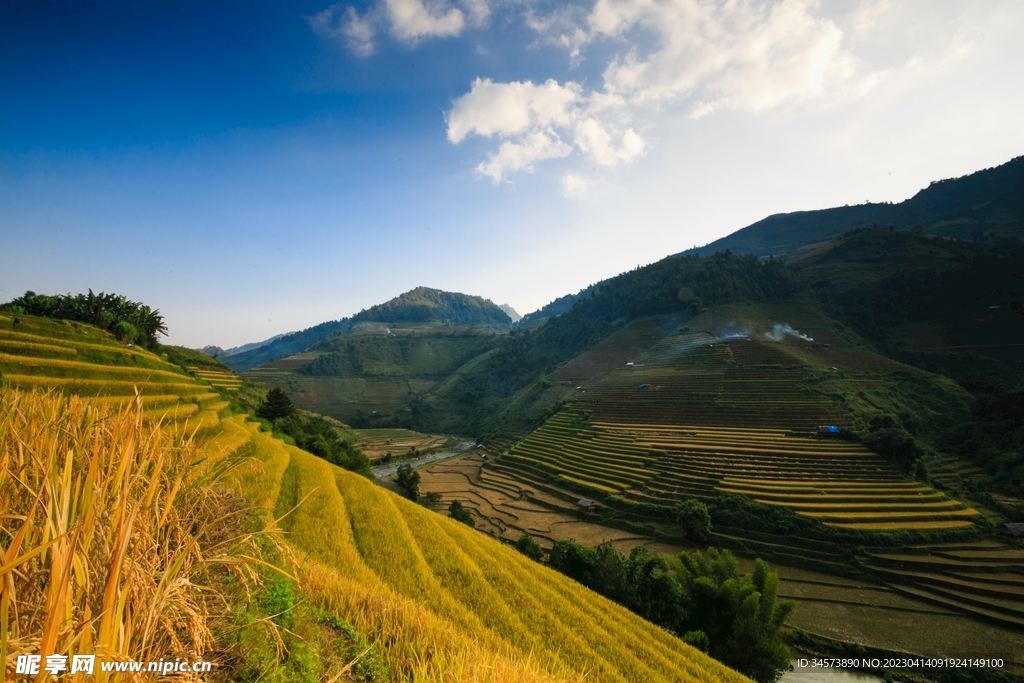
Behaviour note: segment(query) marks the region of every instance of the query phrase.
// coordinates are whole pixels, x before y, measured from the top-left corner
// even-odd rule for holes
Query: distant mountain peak
[[[459,326],[487,328],[498,331],[510,330],[513,320],[510,314],[489,300],[481,297],[420,286],[402,294],[386,302],[361,311],[352,318],[353,322],[368,321],[394,323],[428,323],[435,322]]]
[[[507,304],[504,304],[497,306],[511,318],[513,323],[516,323],[524,317],[516,311],[511,305]]]

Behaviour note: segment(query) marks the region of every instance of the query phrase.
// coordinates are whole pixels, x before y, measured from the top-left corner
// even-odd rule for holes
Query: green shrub
[[[472,528],[475,528],[475,521],[472,516],[463,506],[459,500],[453,500],[449,507],[449,515],[454,519]]]
[[[524,533],[518,540],[515,545],[518,551],[527,557],[538,562],[542,561],[544,554],[543,550],[533,537],[528,533]]]

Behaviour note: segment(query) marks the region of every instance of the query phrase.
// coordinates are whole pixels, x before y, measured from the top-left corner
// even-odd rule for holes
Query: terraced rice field
[[[1024,632],[1014,632],[1001,623],[977,621],[953,605],[924,601],[887,579],[887,584],[854,580],[799,568],[809,551],[796,541],[791,546],[773,546],[777,556],[792,555],[792,565],[773,560],[772,568],[780,573],[780,597],[797,600],[797,608],[790,622],[796,627],[828,637],[872,647],[909,652],[927,656],[995,656],[1005,658],[1013,670],[1024,671]],[[591,547],[607,540],[625,554],[636,545],[645,544],[651,551],[674,555],[687,548],[658,541],[653,538],[587,521],[577,514],[574,503],[578,495],[515,467],[506,467],[469,455],[438,463],[422,471],[421,490],[441,493],[444,507],[452,500],[458,500],[473,513],[478,530],[513,542],[526,531],[547,549],[557,540],[574,539]],[[1024,574],[989,574],[998,592],[1005,585],[1017,585],[1024,591]],[[766,544],[719,536],[711,542],[717,546],[730,540],[750,547],[751,556],[759,555]],[[754,561],[740,557],[741,568],[750,572]]]
[[[866,481],[838,481],[832,480],[808,481],[726,478],[715,490],[749,496],[760,503],[787,507],[801,515],[817,519],[830,526],[871,531],[947,529],[971,526],[978,517],[978,512],[928,487],[912,482],[881,483]]]
[[[395,456],[400,456],[409,452],[413,448],[421,451],[442,446],[447,441],[447,437],[437,435],[425,434],[405,429],[382,429],[366,429],[354,430],[356,442],[370,459],[375,459],[390,453]]]
[[[502,464],[553,477],[633,500],[671,506],[683,496],[725,492],[748,496],[761,503],[783,506],[838,528],[883,531],[899,529],[950,529],[971,526],[979,513],[924,485],[908,481],[890,465],[863,446],[840,441],[813,438],[784,430],[597,422],[590,423],[569,412],[561,412],[501,457]]]
[[[242,379],[237,374],[227,371],[204,369],[190,366],[189,369],[192,374],[202,380],[207,382],[215,387],[230,390],[236,390],[240,388],[242,384]]]
[[[994,540],[965,544],[943,544],[873,552],[869,556],[869,567],[900,593],[955,611],[964,612],[988,622],[1024,631],[1024,548],[1015,548]]]
[[[513,446],[503,457],[503,461],[515,463],[525,468],[548,473],[566,480],[611,493],[618,493],[628,488],[640,485],[659,474],[651,466],[660,454],[639,444],[633,436],[594,428],[571,413],[562,412],[555,415],[523,441]]]
[[[438,463],[421,471],[421,492],[439,492],[442,497],[441,507],[445,508],[454,500],[459,500],[475,517],[477,529],[499,538],[515,541],[524,532],[530,533],[542,547],[550,549],[555,541],[573,539],[588,545],[596,545],[609,539],[624,553],[639,543],[649,544],[654,540],[635,533],[607,527],[580,519],[575,505],[578,495],[547,483],[542,487],[522,477],[519,472],[507,473],[492,467],[481,467],[484,461],[475,455],[469,454]]]
[[[589,411],[596,421],[647,424],[678,424],[765,428],[782,427],[810,430],[821,424],[842,424],[841,416],[830,399],[815,392],[805,382],[811,375],[809,370],[773,343],[739,340],[722,344],[706,333],[688,333],[668,337],[659,342],[630,367],[622,368],[591,386],[584,383],[575,403],[577,408]]]
[[[220,413],[225,413],[228,405],[220,395],[162,358],[146,350],[121,344],[109,334],[87,325],[23,316],[15,324],[13,318],[0,316],[0,370],[5,384],[25,389],[54,389],[79,395],[101,404],[118,404],[133,400],[138,392],[148,418],[178,423],[182,429],[207,428],[217,424]]]

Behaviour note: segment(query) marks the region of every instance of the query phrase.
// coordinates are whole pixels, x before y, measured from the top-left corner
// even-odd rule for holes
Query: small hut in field
[[[996,532],[1007,540],[1016,543],[1020,543],[1024,542],[1024,523],[1005,523],[996,527]]]

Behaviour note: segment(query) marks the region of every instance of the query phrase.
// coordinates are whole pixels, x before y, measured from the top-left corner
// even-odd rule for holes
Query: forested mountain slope
[[[738,254],[752,253],[763,258],[770,256],[790,260],[800,256],[852,229],[873,226],[893,226],[900,230],[908,230],[916,225],[922,226],[927,233],[964,240],[994,243],[1005,238],[1024,238],[1024,157],[1018,157],[998,167],[982,170],[964,177],[934,182],[907,200],[896,204],[875,203],[773,215],[702,247],[681,253],[707,255],[728,249]]]
[[[319,324],[302,331],[282,336],[263,346],[220,359],[237,372],[243,372],[272,361],[303,352],[332,333],[378,323],[385,327],[390,323],[447,325],[478,328],[493,331],[508,331],[513,324],[509,315],[493,303],[480,297],[419,287],[388,301],[364,310],[349,318]]]

